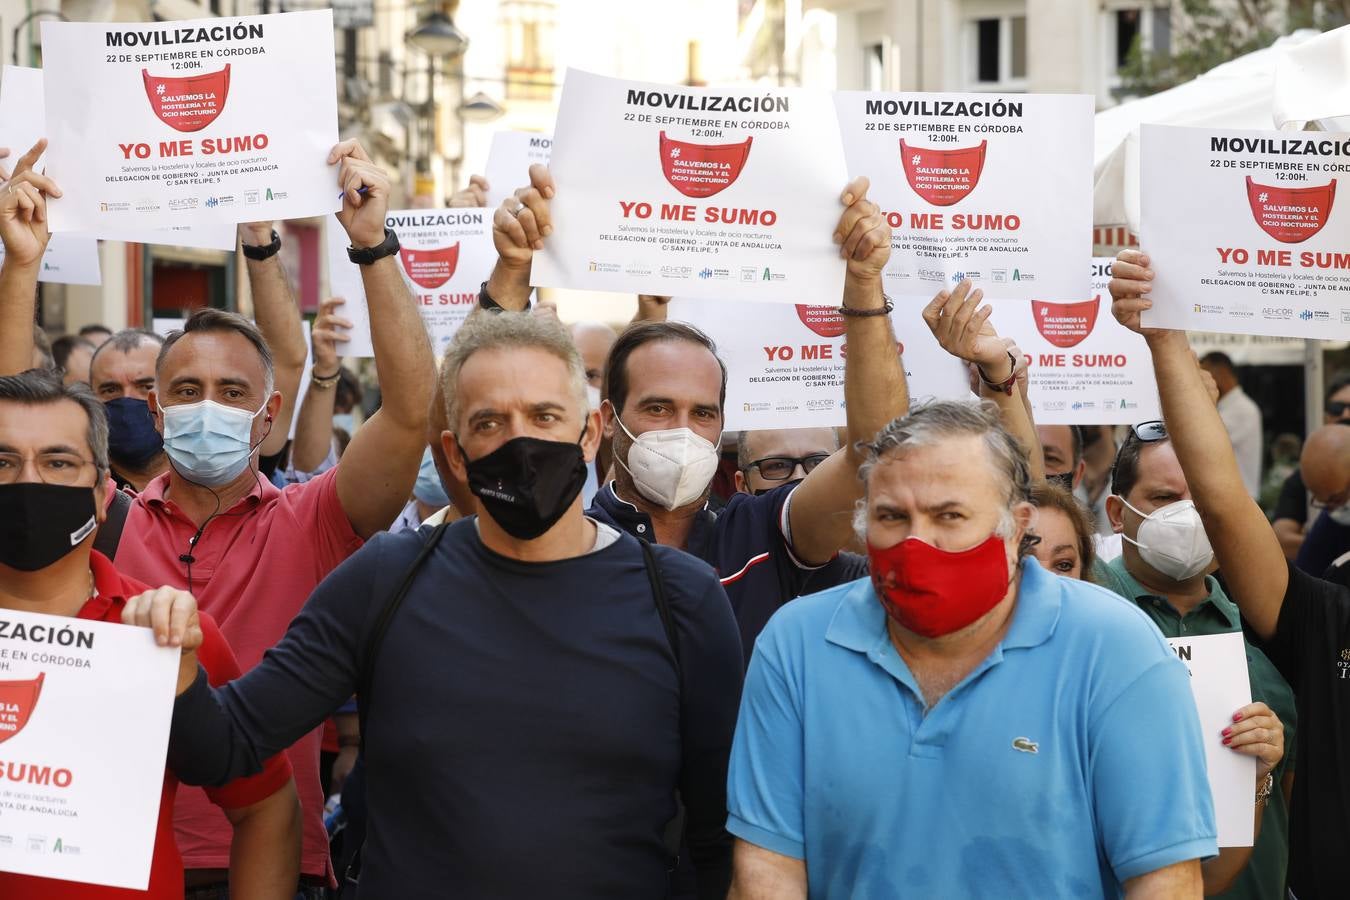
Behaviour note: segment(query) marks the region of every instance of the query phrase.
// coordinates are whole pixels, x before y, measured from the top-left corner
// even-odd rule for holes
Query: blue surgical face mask
[[[174,405],[160,410],[164,421],[164,448],[175,468],[190,481],[209,487],[219,487],[230,483],[249,466],[252,453],[251,430],[254,419],[266,409],[266,402],[253,414],[208,400],[195,403]]]
[[[439,508],[449,505],[450,501],[443,487],[429,448],[424,453],[413,491],[414,498],[427,505]]]
[[[163,448],[162,438],[156,429],[146,401],[132,397],[120,397],[104,403],[109,427],[109,454],[113,462],[133,470],[142,470],[156,458]]]
[[[353,413],[333,414],[333,426],[346,432],[349,437],[353,435],[355,428],[354,417]]]

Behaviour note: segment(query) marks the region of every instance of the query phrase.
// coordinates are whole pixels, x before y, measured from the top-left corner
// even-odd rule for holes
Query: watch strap
[[[245,258],[256,261],[261,261],[271,258],[281,249],[281,239],[275,228],[272,232],[272,239],[269,244],[258,246],[241,242],[241,248]]]
[[[393,255],[399,251],[401,246],[396,233],[386,226],[384,241],[372,247],[361,248],[349,247],[347,251],[350,261],[359,265],[369,265],[379,260]]]

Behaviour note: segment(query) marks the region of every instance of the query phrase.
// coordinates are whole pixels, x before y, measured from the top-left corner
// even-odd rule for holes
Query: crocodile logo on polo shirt
[[[1039,750],[1038,744],[1025,737],[1017,737],[1012,740],[1012,747],[1021,752],[1032,754],[1038,754]]]

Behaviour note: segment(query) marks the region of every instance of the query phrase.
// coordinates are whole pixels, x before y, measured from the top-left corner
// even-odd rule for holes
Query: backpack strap
[[[675,658],[677,673],[681,671],[680,648],[677,632],[665,592],[663,582],[649,541],[638,539],[643,555],[653,598],[665,632],[669,646]]]
[[[416,557],[402,575],[397,587],[385,603],[365,643],[363,660],[357,683],[358,715],[360,731],[360,749],[363,756],[369,710],[372,703],[372,697],[375,663],[385,635],[395,614],[406,596],[419,570],[434,549],[450,523],[443,523],[435,528],[423,544]]]
[[[106,519],[99,528],[92,547],[110,560],[114,560],[133,500],[130,495],[120,490],[115,490],[107,509]]]

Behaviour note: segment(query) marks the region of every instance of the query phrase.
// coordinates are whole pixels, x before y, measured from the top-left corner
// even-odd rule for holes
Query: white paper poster
[[[529,185],[529,166],[536,164],[549,165],[552,145],[552,134],[515,131],[499,131],[494,134],[486,163],[484,175],[488,182],[488,206],[494,208],[498,206],[517,189]]]
[[[108,225],[154,227],[299,218],[335,212],[341,205],[335,170],[325,163],[338,138],[332,13],[327,9],[274,15],[151,23],[42,23],[50,175],[62,186],[64,197],[49,204],[53,231],[96,231]]]
[[[556,230],[534,257],[531,284],[539,286],[736,300],[831,303],[842,296],[845,266],[831,235],[844,209],[839,199],[848,181],[830,97],[827,93],[772,87],[710,89],[623,81],[569,69],[558,114],[550,166],[558,191],[550,206]]]
[[[669,318],[694,324],[713,339],[728,369],[725,426],[728,430],[833,427],[846,425],[844,385],[846,352],[846,322],[834,306],[811,306],[676,298],[670,305]],[[892,315],[912,402],[930,398],[965,399],[970,394],[969,368],[942,350],[917,314],[906,314],[897,309]]]
[[[162,788],[179,653],[176,648],[156,648],[150,628],[0,610],[0,790],[0,871],[140,890],[147,888]]]
[[[1219,847],[1244,847],[1253,845],[1253,830],[1256,762],[1253,757],[1241,755],[1222,744],[1221,732],[1232,724],[1232,714],[1252,702],[1244,638],[1241,632],[1166,639],[1189,670],[1206,756],[1206,763],[1215,810]]]
[[[88,231],[53,234],[49,244],[47,261],[60,270],[60,277],[40,277],[40,280],[66,283],[99,284],[97,249],[89,249],[98,239],[233,251],[235,247],[236,226],[228,223],[193,227],[183,226],[168,228],[120,227],[113,222]],[[0,84],[0,145],[11,148],[10,167],[46,133],[43,77],[41,69],[5,66]],[[61,253],[59,265],[52,257]],[[45,165],[45,160],[39,160],[39,169]]]
[[[1350,172],[1350,135],[1328,133],[1237,131],[1145,125],[1141,127],[1141,248],[1149,254],[1155,275],[1152,309],[1144,312],[1141,322],[1148,327],[1325,339],[1350,339],[1350,215],[1337,200],[1337,188]]]
[[[42,70],[6,65],[0,78],[0,147],[8,147],[11,152],[3,164],[10,172],[21,157],[43,133],[40,118],[35,124],[32,120],[32,109],[42,109]],[[92,285],[101,284],[97,241],[90,237],[75,235],[61,235],[50,238],[38,277],[40,282]],[[0,263],[4,259],[5,249],[0,244]]]
[[[869,194],[881,207],[893,232],[893,252],[884,276],[888,295],[929,299],[939,290],[969,277],[994,297],[1023,300],[1047,297],[1078,298],[1086,296],[1088,282],[1083,268],[1091,254],[1093,143],[1093,98],[1083,95],[1028,95],[840,92],[834,96],[851,176],[868,176],[872,186]]]
[[[1112,315],[1109,288],[1112,258],[1102,257],[1091,260],[1091,289],[1084,299],[1034,297],[1029,300],[992,300],[994,325],[1000,334],[1013,338],[1024,353],[1030,356],[1028,395],[1036,424],[1131,424],[1162,418],[1150,352],[1143,338],[1120,325]],[[982,285],[988,295],[994,293],[994,285]]]
[[[487,208],[449,208],[390,211],[385,224],[397,233],[402,247],[396,258],[426,326],[436,355],[439,359],[463,321],[477,305],[479,290],[498,258],[492,242],[492,210]],[[348,357],[373,357],[369,313],[359,267],[350,262],[347,253],[349,238],[334,218],[326,224],[331,295],[346,299],[340,314],[353,323],[349,340],[341,352]]]

